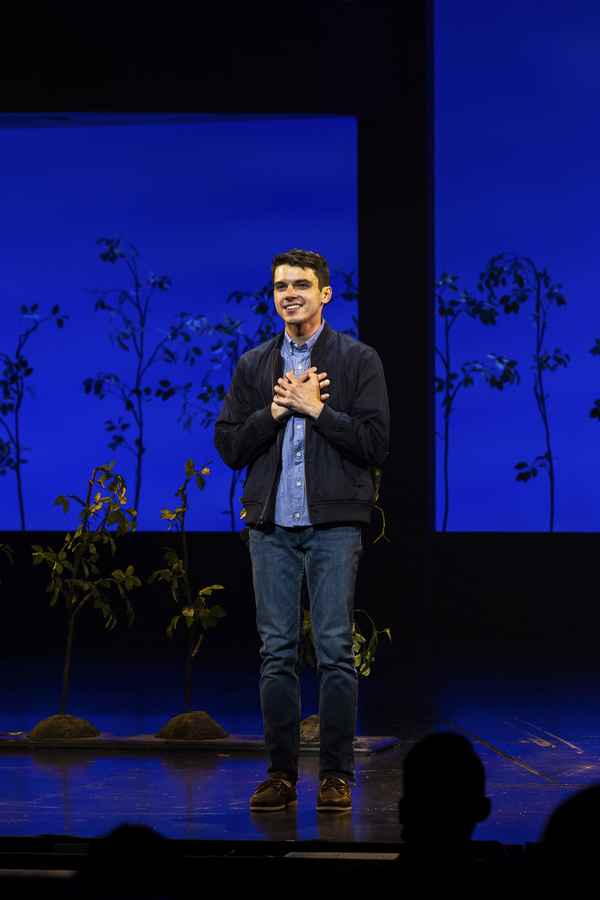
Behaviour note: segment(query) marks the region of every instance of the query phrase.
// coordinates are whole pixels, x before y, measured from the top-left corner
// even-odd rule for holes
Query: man
[[[255,791],[250,803],[253,811],[282,809],[297,803],[300,708],[298,654],[302,630],[304,590],[308,594],[319,682],[320,754],[317,811],[351,809],[350,785],[354,782],[354,736],[356,721],[357,680],[352,643],[354,584],[361,551],[361,529],[370,519],[374,498],[374,469],[386,460],[390,419],[382,365],[374,349],[331,329],[321,315],[332,296],[327,260],[312,251],[294,250],[274,256],[272,267],[275,307],[285,324],[284,332],[241,356],[215,427],[215,444],[224,461],[235,470],[248,466],[243,498],[249,530],[258,628],[262,640],[260,689],[266,747],[269,756],[268,777]]]

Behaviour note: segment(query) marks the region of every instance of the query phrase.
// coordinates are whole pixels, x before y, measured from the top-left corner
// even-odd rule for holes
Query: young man
[[[389,418],[387,394],[381,362],[373,349],[330,328],[321,315],[332,296],[327,262],[319,253],[297,250],[276,255],[272,263],[275,307],[285,324],[284,332],[241,356],[215,427],[215,444],[223,460],[235,470],[248,466],[243,498],[250,540],[258,629],[262,640],[260,689],[266,747],[269,757],[268,776],[249,801],[253,811],[283,809],[297,802],[300,708],[298,656],[303,616],[303,596],[308,594],[319,681],[320,754],[317,811],[351,809],[350,785],[355,781],[353,745],[356,720],[357,680],[352,643],[353,606],[356,571],[362,550],[361,529],[369,521],[374,501],[374,469],[384,462],[388,450]]]

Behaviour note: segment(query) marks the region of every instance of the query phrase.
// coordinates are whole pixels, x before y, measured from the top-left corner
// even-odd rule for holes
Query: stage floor
[[[152,737],[170,717],[182,712],[181,673],[156,667],[81,664],[74,668],[68,712],[88,719],[101,730],[101,739],[90,739],[84,748],[30,748],[21,736],[42,719],[54,713],[60,670],[39,661],[20,668],[6,659],[0,665],[3,686],[0,710],[0,836],[70,835],[82,838],[98,838],[124,822],[151,826],[167,838],[220,841],[312,841],[393,844],[401,839],[395,806],[402,790],[401,762],[408,749],[424,735],[441,730],[457,730],[469,735],[486,768],[492,814],[475,830],[474,839],[521,845],[539,840],[549,813],[573,792],[600,779],[600,664],[597,644],[458,643],[397,641],[368,678],[362,678],[358,734],[395,738],[385,750],[358,754],[352,813],[345,815],[316,814],[317,756],[313,750],[302,753],[298,808],[275,814],[250,814],[248,800],[255,786],[266,777],[266,757],[260,745],[261,725],[255,672],[236,672],[233,665],[209,679],[203,674],[202,701],[199,705],[231,734],[251,738],[244,744],[220,742],[212,749],[166,749]],[[315,686],[306,675],[307,715],[314,711]],[[113,735],[119,739],[119,747],[102,743]]]

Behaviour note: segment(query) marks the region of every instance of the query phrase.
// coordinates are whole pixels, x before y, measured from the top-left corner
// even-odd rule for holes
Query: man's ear
[[[330,286],[328,286],[322,290],[322,301],[324,305],[330,301],[332,297],[332,290]]]

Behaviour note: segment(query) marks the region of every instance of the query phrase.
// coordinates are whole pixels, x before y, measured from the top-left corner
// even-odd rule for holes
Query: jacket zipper
[[[273,485],[271,487],[268,493],[264,504],[262,508],[258,523],[259,525],[263,524],[266,511],[268,505],[275,485],[279,480],[281,469],[280,465],[278,465]],[[274,346],[272,357],[272,364],[271,369],[272,373],[271,384],[274,385],[275,381],[275,363],[277,356],[278,348]],[[279,432],[276,441],[279,459],[281,458],[281,432]]]
[[[304,490],[308,517],[308,521],[312,524],[312,520],[309,503],[307,472],[306,466],[307,448],[307,442],[306,419],[304,419],[303,426],[303,433],[304,455],[303,461],[304,481]],[[312,346],[309,352],[309,369],[312,364]]]

